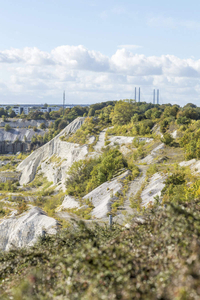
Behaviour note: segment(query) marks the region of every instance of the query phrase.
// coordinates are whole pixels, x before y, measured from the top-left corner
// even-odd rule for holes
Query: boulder
[[[13,215],[9,218],[5,219],[0,222],[0,250],[7,250],[19,248],[24,247],[31,246],[37,241],[38,237],[44,235],[45,232],[49,234],[56,234],[59,225],[57,221],[53,218],[47,216],[45,212],[41,209],[37,207],[33,207],[33,208],[26,212],[18,216]]]

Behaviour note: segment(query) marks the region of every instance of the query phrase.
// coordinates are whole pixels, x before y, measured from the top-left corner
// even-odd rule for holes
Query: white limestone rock
[[[43,235],[43,231],[49,234],[56,234],[58,227],[58,222],[54,218],[48,217],[44,211],[37,207],[35,207],[24,213],[19,216],[17,216],[13,213],[11,217],[3,220],[0,223],[0,250],[6,251],[12,249],[24,247],[31,246],[36,242],[39,236]]]
[[[141,160],[140,163],[142,163],[151,164],[156,156],[157,156],[160,150],[164,149],[165,146],[164,143],[162,143],[159,145],[151,151],[151,153]]]
[[[150,179],[149,183],[148,184],[142,192],[141,195],[142,200],[142,204],[140,204],[144,207],[146,207],[150,204],[154,204],[155,201],[154,197],[159,196],[160,198],[162,189],[165,187],[164,180],[165,182],[165,177],[158,173],[155,173]]]
[[[42,171],[49,181],[53,181],[56,185],[58,180],[62,180],[62,184],[66,179],[66,172],[73,162],[84,158],[88,152],[87,145],[83,146],[79,146],[78,144],[70,143],[61,140],[60,137],[72,133],[76,132],[76,130],[80,128],[83,123],[85,119],[84,117],[79,117],[62,130],[59,134],[46,144],[36,150],[23,161],[19,165],[16,170],[21,171],[20,185],[30,183],[34,178],[38,167],[41,166]],[[59,170],[52,165],[46,162],[54,155],[60,157],[63,161],[59,167]]]
[[[200,160],[192,159],[188,161],[184,161],[178,164],[182,167],[190,167],[192,173],[195,174],[199,174],[200,172]]]
[[[78,202],[74,197],[67,195],[66,195],[63,201],[61,206],[60,206],[55,210],[58,212],[64,210],[64,209],[77,208],[79,207],[79,203]]]
[[[111,209],[111,205],[116,198],[114,195],[118,192],[120,194],[123,186],[123,180],[132,173],[128,170],[119,176],[113,179],[102,184],[82,198],[85,199],[89,199],[93,204],[95,208],[93,209],[91,215],[97,218],[103,218],[107,216],[107,214]]]
[[[111,136],[113,137],[109,137],[109,139],[110,143],[111,141],[110,146],[113,146],[115,144],[120,144],[118,145],[127,144],[131,144],[135,138],[136,137],[120,136]],[[148,138],[142,137],[144,138],[139,138],[139,140],[140,142],[145,141],[147,143],[151,142],[152,140],[153,142],[153,138]]]

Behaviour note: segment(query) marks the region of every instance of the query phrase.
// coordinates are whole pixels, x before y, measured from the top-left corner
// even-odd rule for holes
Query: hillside
[[[199,220],[198,216],[200,183],[199,177],[200,167],[199,155],[200,135],[200,109],[190,104],[182,109],[176,105],[155,105],[124,100],[102,107],[93,107],[88,111],[89,117],[79,117],[73,121],[48,142],[25,157],[21,154],[16,162],[14,158],[0,168],[0,175],[8,179],[0,183],[1,192],[0,199],[0,223],[2,250],[13,250],[0,256],[2,262],[1,277],[4,281],[0,287],[5,291],[5,300],[9,294],[19,299],[28,299],[29,295],[35,299],[176,299],[198,299],[199,291],[195,287],[199,279],[197,270],[198,266]],[[114,225],[111,231],[108,227],[108,214],[113,216]],[[21,247],[34,245],[38,241],[38,245],[20,251]],[[21,283],[20,287],[12,290],[13,286]],[[26,266],[21,274],[20,271],[22,265]],[[20,283],[21,277],[25,276],[25,281]],[[190,283],[185,284],[190,276]]]

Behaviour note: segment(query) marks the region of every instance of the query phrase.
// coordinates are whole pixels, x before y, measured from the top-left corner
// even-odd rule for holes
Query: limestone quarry
[[[163,156],[167,150],[165,144],[148,137],[140,137],[137,141],[146,147],[146,156],[142,159],[138,159],[137,165],[139,169],[139,175],[133,180],[127,182],[127,178],[131,177],[132,172],[129,170],[124,170],[112,179],[103,183],[88,193],[81,200],[69,195],[65,195],[66,187],[66,181],[69,176],[68,172],[73,163],[81,161],[86,159],[97,158],[103,153],[106,143],[112,148],[117,147],[125,157],[129,157],[133,151],[137,151],[134,142],[135,137],[125,136],[106,136],[106,132],[108,128],[103,129],[98,136],[89,136],[85,144],[73,143],[67,141],[68,136],[71,136],[79,130],[85,121],[85,117],[79,117],[72,122],[66,127],[55,137],[44,145],[33,152],[18,165],[16,170],[19,178],[19,187],[29,195],[23,198],[25,202],[29,199],[33,199],[30,207],[28,211],[16,215],[15,205],[5,199],[1,200],[4,205],[8,205],[10,210],[10,216],[2,219],[0,225],[1,232],[0,239],[1,248],[2,250],[33,245],[39,236],[45,232],[51,234],[56,233],[58,229],[58,223],[55,218],[48,217],[44,211],[34,205],[37,201],[38,196],[35,196],[30,187],[32,183],[38,178],[46,182],[56,199],[56,195],[62,193],[62,204],[55,205],[54,214],[68,221],[82,211],[89,209],[91,221],[103,221],[107,222],[109,214],[115,206],[116,214],[114,220],[122,225],[126,223],[127,216],[133,216],[136,212],[133,202],[138,196],[140,192],[140,207],[148,208],[156,203],[161,203],[162,197],[161,192],[165,186],[165,182],[167,175],[161,172],[155,172],[151,175],[146,176],[148,168],[159,161],[163,161]],[[199,168],[199,162],[195,160],[187,162],[181,162],[179,166],[190,166],[196,173]],[[43,189],[39,187],[37,191],[44,194],[47,197]],[[26,133],[26,129],[20,129],[23,131],[22,136]],[[176,132],[174,132],[172,137],[176,138]],[[89,147],[94,144],[92,152]],[[114,204],[119,202],[119,206]],[[12,135],[12,131],[8,134]]]

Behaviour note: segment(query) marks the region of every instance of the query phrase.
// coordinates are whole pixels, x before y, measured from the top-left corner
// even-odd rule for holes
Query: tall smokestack
[[[138,98],[138,102],[140,102],[140,86],[139,88],[139,93]]]
[[[159,89],[157,89],[157,104],[159,104]]]
[[[135,88],[135,102],[136,100],[136,86]]]
[[[155,88],[153,91],[153,104],[155,104]]]

